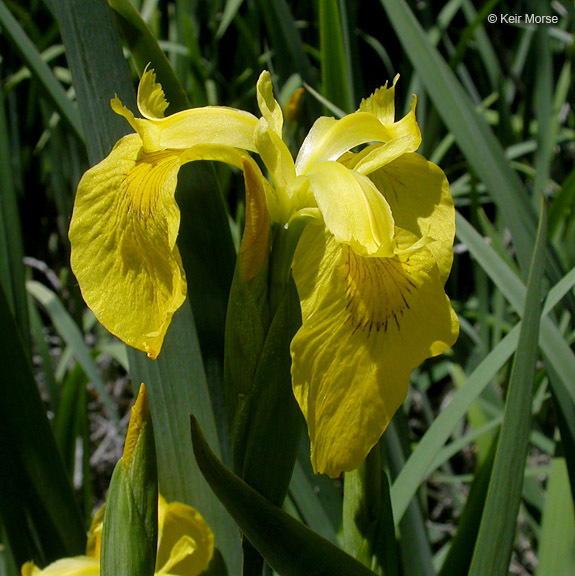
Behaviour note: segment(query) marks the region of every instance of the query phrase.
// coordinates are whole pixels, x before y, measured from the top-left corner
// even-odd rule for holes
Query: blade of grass
[[[574,567],[575,536],[575,510],[572,496],[569,487],[569,478],[564,458],[553,458],[541,528],[538,552],[538,565],[536,571],[536,576],[555,576],[561,574],[568,574]]]
[[[241,5],[244,0],[226,0],[225,6],[223,12],[220,23],[215,35],[216,39],[220,39],[225,33],[235,16]]]
[[[406,53],[411,60],[445,124],[454,135],[458,145],[476,174],[481,178],[498,206],[510,230],[523,274],[529,269],[536,230],[536,215],[525,188],[505,157],[504,151],[483,117],[479,115],[451,69],[447,65],[437,50],[433,47],[405,0],[381,0]],[[555,251],[550,247],[550,254],[547,260],[549,277],[554,284],[562,277],[562,268]],[[569,306],[575,310],[575,300],[571,299]]]
[[[304,49],[302,38],[296,26],[295,21],[291,14],[290,8],[286,0],[258,0],[257,4],[264,18],[274,52],[274,62],[284,83],[296,70],[305,82],[313,83],[313,76],[312,69]]]
[[[400,539],[401,565],[405,574],[416,574],[420,576],[433,576],[435,572],[429,539],[420,502],[416,499],[411,500],[406,506],[401,518],[395,518],[395,505],[392,492],[393,518],[396,528],[399,527]],[[391,477],[395,479],[394,486],[397,482],[398,472],[404,468],[407,449],[407,425],[403,414],[398,412],[383,436],[383,440]]]
[[[299,515],[303,522],[318,534],[335,545],[338,546],[337,533],[338,525],[335,526],[328,512],[322,503],[321,496],[322,486],[311,483],[302,466],[299,460],[296,463],[289,490],[289,494]],[[335,511],[335,504],[333,508]]]
[[[23,59],[46,90],[47,94],[55,108],[68,124],[79,139],[83,141],[83,132],[78,112],[66,94],[64,89],[54,76],[52,72],[20,25],[7,8],[3,0],[0,0],[0,23],[4,33],[14,45]]]
[[[470,570],[470,576],[490,575],[495,576],[507,576],[515,536],[517,516],[520,504],[531,421],[531,407],[533,395],[533,381],[537,356],[541,310],[541,296],[547,234],[545,205],[543,205],[533,259],[528,281],[523,320],[509,384],[502,425],[486,500]]]
[[[484,462],[475,473],[472,482],[461,517],[459,518],[457,532],[452,540],[450,549],[439,572],[439,576],[459,576],[468,572],[472,557],[487,494],[495,456],[497,443],[493,442]]]
[[[25,351],[1,284],[0,285],[0,319],[2,326],[0,333],[0,449],[4,469],[0,475],[0,511],[12,550],[19,566],[32,557],[42,561],[52,561],[60,557],[82,554],[85,548],[85,533],[82,519],[75,501],[71,485],[66,473]]]
[[[392,498],[396,527],[418,487],[426,479],[434,459],[451,434],[456,424],[467,412],[469,408],[513,353],[517,345],[520,325],[518,323],[488,355],[474,371],[446,408],[439,415],[424,436],[394,482],[392,488]],[[575,285],[575,267],[555,286],[549,291],[543,311],[545,317]],[[563,389],[562,401],[558,405],[566,405],[569,397],[567,391]],[[480,246],[490,250],[487,244],[479,238]],[[517,290],[516,285],[510,291]]]
[[[526,290],[521,281],[495,252],[465,219],[459,212],[456,217],[456,233],[459,238],[467,247],[473,256],[504,295],[518,313],[522,313]],[[550,318],[544,317],[542,323],[540,344],[546,357],[550,360],[570,398],[575,405],[575,383],[572,377],[575,372],[575,355],[556,326]]]
[[[96,389],[100,399],[109,417],[118,423],[119,419],[117,407],[109,395],[102,379],[94,362],[80,330],[66,310],[57,295],[45,286],[35,281],[25,283],[28,291],[42,306],[48,314],[58,333],[64,341],[72,350],[73,354]]]
[[[327,0],[320,2],[319,13],[322,81],[323,93],[328,100],[347,113],[351,112],[355,107],[353,91],[353,80],[351,74],[351,58],[348,34],[344,34],[347,23],[342,17],[346,15],[340,12],[340,2],[336,0]]]
[[[468,378],[465,384],[454,397],[449,404],[437,417],[416,448],[395,480],[392,487],[392,499],[394,510],[394,520],[397,526],[419,486],[426,478],[434,459],[451,434],[456,424],[467,412],[469,408],[477,399],[496,374],[512,355],[516,348],[519,334],[519,324],[487,356]]]
[[[28,347],[29,343],[29,325],[27,296],[24,287],[23,246],[20,222],[12,165],[12,154],[10,148],[9,131],[4,106],[3,90],[0,85],[0,188],[1,192],[0,197],[0,281],[5,289],[8,300],[13,311],[22,336]]]
[[[534,48],[532,56],[535,60],[535,92],[533,96],[533,103],[537,124],[537,147],[535,155],[535,177],[533,185],[533,189],[536,195],[545,195],[547,186],[550,176],[551,164],[556,143],[557,130],[553,130],[553,63],[549,38],[547,32],[547,26],[538,26],[536,33]],[[545,11],[540,2],[539,7]]]

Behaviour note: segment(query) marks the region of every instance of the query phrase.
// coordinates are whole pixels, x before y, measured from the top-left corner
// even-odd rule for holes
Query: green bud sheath
[[[118,574],[129,574],[133,576],[153,576],[155,572],[157,541],[157,517],[158,495],[155,447],[151,417],[148,407],[145,386],[142,384],[135,404],[132,411],[122,459],[117,464],[113,474],[108,495],[104,521],[101,560],[101,576],[118,576]]]

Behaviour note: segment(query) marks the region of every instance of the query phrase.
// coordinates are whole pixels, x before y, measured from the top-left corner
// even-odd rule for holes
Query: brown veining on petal
[[[122,185],[122,190],[129,204],[129,209],[135,212],[140,218],[147,219],[153,216],[163,182],[170,171],[179,166],[181,152],[170,150],[151,153],[141,152],[133,168],[127,173]]]
[[[401,331],[401,318],[406,310],[410,308],[409,300],[416,287],[402,268],[409,265],[409,261],[400,262],[398,258],[370,258],[356,255],[351,248],[346,247],[344,251],[343,260],[345,264],[347,285],[346,294],[346,309],[349,315],[348,320],[353,326],[353,335],[360,329],[367,337],[382,330],[386,331],[393,325]]]

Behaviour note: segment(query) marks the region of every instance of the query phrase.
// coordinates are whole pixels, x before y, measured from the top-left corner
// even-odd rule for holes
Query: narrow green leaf
[[[546,210],[543,204],[533,260],[529,276],[523,320],[508,389],[502,426],[486,500],[470,570],[470,576],[491,575],[507,575],[515,536],[517,516],[520,504],[531,422],[531,407],[533,395],[533,382],[539,334],[542,282],[545,259],[545,246],[547,238]]]
[[[414,498],[406,506],[401,518],[392,517],[400,534],[400,555],[402,572],[406,574],[416,574],[420,576],[434,576],[435,572],[428,531],[425,525],[425,521],[420,501]],[[407,421],[403,413],[399,411],[394,417],[383,436],[386,457],[391,475],[395,480],[393,485],[397,484],[399,472],[405,468],[405,459],[409,449]]]
[[[551,473],[547,488],[547,493],[540,534],[538,553],[538,565],[536,571],[536,576],[557,576],[561,574],[569,574],[575,565],[575,510],[572,496],[569,487],[569,478],[564,458],[554,458],[551,467]]]
[[[120,422],[117,407],[110,397],[100,374],[84,341],[82,333],[64,307],[57,295],[45,286],[35,281],[30,281],[25,284],[28,291],[42,306],[50,317],[58,333],[71,349],[73,354],[98,392],[101,401],[110,417],[117,423]]]
[[[536,215],[525,188],[505,157],[504,151],[483,117],[479,115],[455,75],[447,65],[437,50],[433,47],[405,0],[381,0],[395,30],[407,54],[420,76],[425,87],[445,124],[454,135],[459,146],[476,174],[483,181],[499,208],[510,230],[521,267],[525,275],[530,265],[536,228]],[[551,245],[548,265],[549,279],[555,283],[562,276],[562,267]]]
[[[286,0],[258,0],[257,4],[264,17],[274,52],[274,61],[281,76],[285,82],[296,70],[305,82],[311,83],[313,79],[313,73],[307,56],[305,52],[303,42],[290,11],[290,8]]]
[[[549,210],[549,232],[551,237],[555,238],[556,234],[560,229],[561,224],[566,220],[575,208],[575,169],[573,169],[563,182],[562,186],[553,200]]]
[[[12,152],[10,146],[9,130],[5,113],[4,105],[3,90],[0,85],[0,229],[0,282],[4,287],[8,300],[13,311],[24,341],[28,344],[29,325],[27,296],[24,287],[23,245],[21,229],[12,165]]]
[[[471,405],[476,401],[495,375],[507,361],[516,349],[519,333],[518,324],[481,363],[473,372],[445,409],[444,408],[423,437],[395,480],[392,487],[392,500],[394,511],[394,520],[397,526],[419,486],[432,471],[430,467],[441,448],[448,439],[459,420],[464,417]]]
[[[32,554],[37,561],[51,561],[61,557],[82,554],[85,548],[85,533],[82,519],[75,501],[70,481],[66,474],[30,365],[2,287],[0,284],[0,320],[3,326],[0,335],[0,451],[3,463],[11,463],[8,467],[10,474],[0,473],[0,512],[10,545],[19,566],[31,559]]]
[[[220,39],[225,33],[232,21],[237,12],[242,4],[243,0],[226,0],[226,2],[218,29],[216,32],[216,39]]]
[[[48,96],[58,112],[70,126],[77,137],[83,141],[83,133],[79,115],[77,110],[61,85],[56,79],[52,72],[18,22],[12,15],[5,5],[4,0],[0,0],[0,20],[3,30],[20,54],[33,73],[38,79],[46,90]]]
[[[301,323],[299,300],[294,282],[290,283],[271,324],[263,347],[254,378],[253,390],[248,399],[247,417],[243,417],[245,431],[240,441],[244,450],[242,467],[240,476],[250,485],[276,505],[281,505],[287,492],[297,453],[299,438],[303,423],[301,412],[293,394],[291,383],[289,344]]]
[[[397,525],[418,487],[433,470],[432,465],[443,444],[447,441],[458,421],[465,416],[469,408],[480,395],[496,374],[512,355],[517,346],[520,324],[517,324],[507,335],[488,355],[468,378],[464,386],[460,389],[447,407],[440,413],[424,436],[395,481],[392,488],[392,500],[394,508],[394,518]],[[547,315],[575,285],[575,268],[549,291],[542,314]],[[558,405],[567,406],[569,396],[566,389]],[[482,247],[488,247],[486,243],[480,240]]]
[[[340,4],[338,0],[324,0],[319,3],[319,14],[322,80],[323,93],[327,99],[347,113],[351,112],[355,107],[353,92],[353,80],[351,74],[351,59],[349,43],[344,41],[349,39],[343,28],[347,23],[342,17],[340,10]]]
[[[303,522],[315,532],[333,544],[338,546],[337,532],[341,523],[338,518],[333,518],[341,509],[341,499],[330,479],[317,475],[308,476],[301,462],[302,458],[300,456],[296,462],[289,490],[289,494]],[[309,462],[309,449],[304,455]]]
[[[538,26],[532,56],[535,60],[535,90],[533,96],[533,105],[537,122],[537,147],[535,155],[535,177],[533,185],[534,192],[538,195],[545,195],[548,182],[550,177],[551,163],[553,159],[556,144],[555,140],[557,132],[553,125],[554,116],[553,103],[553,63],[550,42],[546,26]],[[546,2],[538,2],[537,5],[543,15],[546,11]]]
[[[484,462],[474,475],[461,517],[459,518],[457,532],[451,542],[450,548],[438,576],[460,576],[468,573],[484,508],[495,456],[497,444],[493,442]]]
[[[110,106],[110,101],[116,93],[125,105],[132,110],[136,110],[136,96],[123,55],[120,40],[109,8],[106,3],[96,0],[71,3],[65,0],[54,0],[53,4],[57,15],[76,94],[81,121],[86,136],[86,145],[91,165],[97,163],[109,153],[116,141],[131,130],[125,120],[112,112]]]
[[[456,217],[456,234],[467,247],[474,257],[518,313],[522,314],[526,290],[520,279],[513,272],[465,219],[458,213]],[[556,326],[551,319],[546,316],[542,319],[540,344],[546,358],[548,358],[559,378],[553,381],[557,385],[563,386],[571,400],[575,405],[575,382],[572,377],[575,372],[575,355]]]
[[[200,430],[197,420],[191,416],[191,428],[194,451],[200,469],[213,490],[236,521],[244,534],[272,567],[281,576],[340,576],[369,576],[374,576],[372,572],[339,549],[320,537],[279,508],[272,504],[222,465],[210,449]]]
[[[81,434],[81,418],[87,419],[86,400],[86,387],[88,380],[80,365],[76,364],[64,382],[62,388],[61,401],[54,422],[54,435],[70,478],[73,478],[76,461],[77,439]],[[89,450],[89,446],[83,447]]]

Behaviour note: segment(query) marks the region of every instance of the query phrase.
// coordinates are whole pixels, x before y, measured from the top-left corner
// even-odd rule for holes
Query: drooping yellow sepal
[[[129,135],[120,140],[108,157],[85,174],[79,184],[69,231],[71,246],[71,265],[85,300],[103,326],[126,343],[147,353],[150,358],[157,357],[173,314],[184,302],[186,295],[185,275],[176,243],[180,220],[180,214],[174,196],[181,160],[178,152],[145,153],[138,135]]]
[[[312,448],[311,457],[314,470],[335,477],[358,466],[381,436],[393,415],[405,398],[411,370],[425,359],[447,350],[455,341],[457,334],[457,320],[443,289],[443,285],[432,254],[424,246],[407,257],[377,258],[359,256],[349,247],[337,242],[323,227],[308,225],[298,245],[293,270],[301,301],[303,324],[291,343],[293,389],[307,422]],[[399,245],[413,244],[415,240],[412,235],[398,231],[403,238]]]

